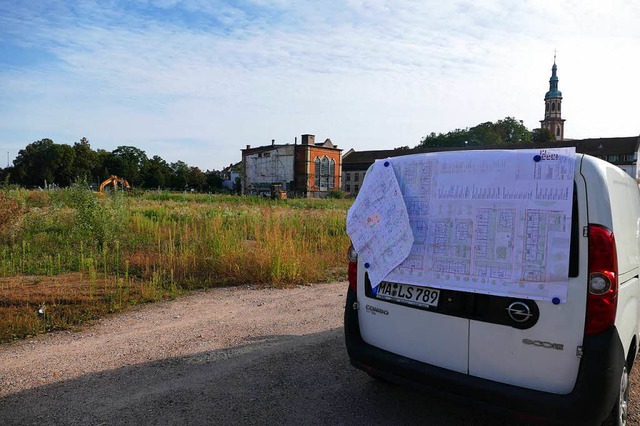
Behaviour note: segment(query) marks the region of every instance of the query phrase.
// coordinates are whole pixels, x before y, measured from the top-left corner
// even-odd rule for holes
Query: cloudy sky
[[[66,0],[0,0],[0,167],[29,143],[44,138],[71,145],[86,136],[94,149],[112,150],[121,145],[138,146],[150,157],[157,154],[169,162],[181,160],[205,170],[220,169],[241,159],[241,148],[272,143],[292,143],[304,133],[316,134],[316,142],[328,138],[345,150],[388,149],[402,145],[414,146],[429,132],[445,132],[511,116],[523,121],[529,130],[539,126],[556,48],[566,138],[627,136],[640,135],[640,2],[633,0],[520,1],[500,0],[450,1],[367,0],[325,1],[261,0],[232,1],[202,0],[118,0],[73,2]]]

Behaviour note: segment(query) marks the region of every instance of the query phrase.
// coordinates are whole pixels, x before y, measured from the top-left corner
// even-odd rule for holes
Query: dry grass
[[[345,231],[345,218],[350,202],[345,200],[287,200],[283,202],[241,197],[152,193],[135,198],[119,196],[97,198],[89,191],[78,187],[56,192],[0,191],[0,232],[0,342],[40,332],[71,326],[133,304],[171,297],[189,289],[249,283],[285,286],[344,278],[344,257],[349,241]],[[44,302],[45,310],[37,313]]]
[[[173,296],[170,291],[157,286],[152,282],[136,279],[114,281],[111,277],[107,279],[87,276],[79,273],[70,273],[51,277],[33,276],[22,276],[6,278],[0,278],[0,339],[6,341],[54,330],[70,328],[138,303],[154,301]]]

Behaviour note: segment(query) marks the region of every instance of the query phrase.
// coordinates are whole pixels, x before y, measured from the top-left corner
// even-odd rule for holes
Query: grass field
[[[0,190],[0,343],[51,330],[68,328],[136,304],[173,297],[191,289],[254,283],[275,286],[285,286],[345,278],[345,255],[349,242],[345,230],[345,217],[351,201],[299,199],[273,201],[263,198],[155,192],[132,196],[117,193],[101,197],[79,186],[56,191]]]

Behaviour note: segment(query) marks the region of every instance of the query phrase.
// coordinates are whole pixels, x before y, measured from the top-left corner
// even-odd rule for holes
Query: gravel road
[[[176,300],[139,307],[126,313],[104,319],[84,331],[54,333],[0,347],[0,423],[4,425],[45,424],[171,424],[188,425],[215,424],[360,425],[418,424],[437,425],[496,425],[525,424],[518,419],[502,417],[477,408],[460,405],[373,380],[349,364],[343,342],[342,319],[346,283],[331,283],[280,290],[245,287],[217,289],[191,294]],[[630,424],[638,424],[638,394],[632,395]],[[636,368],[631,381],[638,383]]]

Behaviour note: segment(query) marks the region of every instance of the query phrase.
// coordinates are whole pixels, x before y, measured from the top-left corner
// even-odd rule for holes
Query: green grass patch
[[[71,188],[55,191],[28,191],[17,189],[0,191],[0,341],[6,341],[53,329],[65,328],[137,304],[175,296],[190,289],[246,284],[260,284],[280,287],[345,278],[345,253],[349,243],[345,228],[346,214],[352,200],[338,199],[292,199],[275,201],[263,198],[222,195],[149,192],[132,197],[119,193],[101,197],[78,185]],[[38,312],[43,303],[46,308],[44,313]]]

